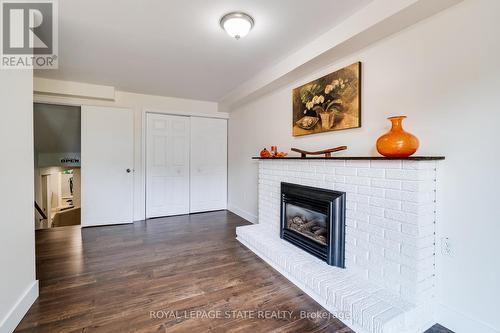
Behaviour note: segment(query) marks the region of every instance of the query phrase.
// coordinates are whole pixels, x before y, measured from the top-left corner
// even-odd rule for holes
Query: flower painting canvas
[[[360,100],[361,74],[361,63],[358,62],[327,75],[314,81],[308,83],[293,90],[293,135],[298,136],[345,129],[361,127]]]

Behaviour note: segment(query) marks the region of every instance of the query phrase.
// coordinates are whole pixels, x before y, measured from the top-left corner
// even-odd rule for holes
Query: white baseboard
[[[442,304],[437,304],[437,319],[438,323],[447,328],[457,333],[479,332],[484,333],[500,333],[500,329],[491,327],[491,326],[481,321],[472,318],[466,315],[448,307]]]
[[[29,288],[27,289],[14,306],[4,318],[0,324],[0,333],[8,333],[13,332],[28,311],[39,295],[39,285],[38,280],[35,280]]]
[[[258,222],[258,218],[257,216],[246,211],[240,208],[229,203],[228,206],[228,210],[241,217],[250,222],[254,224],[257,224]]]

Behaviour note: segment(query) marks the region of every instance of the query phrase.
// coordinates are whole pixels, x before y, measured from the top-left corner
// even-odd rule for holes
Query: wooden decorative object
[[[347,148],[347,146],[340,146],[338,147],[332,148],[314,152],[305,151],[297,148],[291,148],[292,151],[300,153],[302,158],[308,157],[306,156],[308,155],[320,155],[324,154],[324,157],[331,157],[331,153],[340,151],[348,149]]]

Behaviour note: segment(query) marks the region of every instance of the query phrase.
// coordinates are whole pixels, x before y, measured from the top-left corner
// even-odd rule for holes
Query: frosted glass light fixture
[[[223,16],[220,21],[221,26],[227,33],[229,35],[237,40],[247,35],[254,26],[254,19],[249,15],[245,13],[241,12],[232,12]]]

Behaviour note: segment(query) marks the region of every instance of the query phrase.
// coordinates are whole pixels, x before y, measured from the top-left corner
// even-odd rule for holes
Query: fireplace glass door
[[[290,203],[286,203],[286,225],[288,229],[300,234],[312,240],[321,245],[328,246],[328,219],[327,214],[295,205]]]
[[[345,242],[345,193],[322,188],[318,188],[282,182],[281,186],[280,225],[280,237],[301,249],[325,261],[330,265],[344,268]]]

